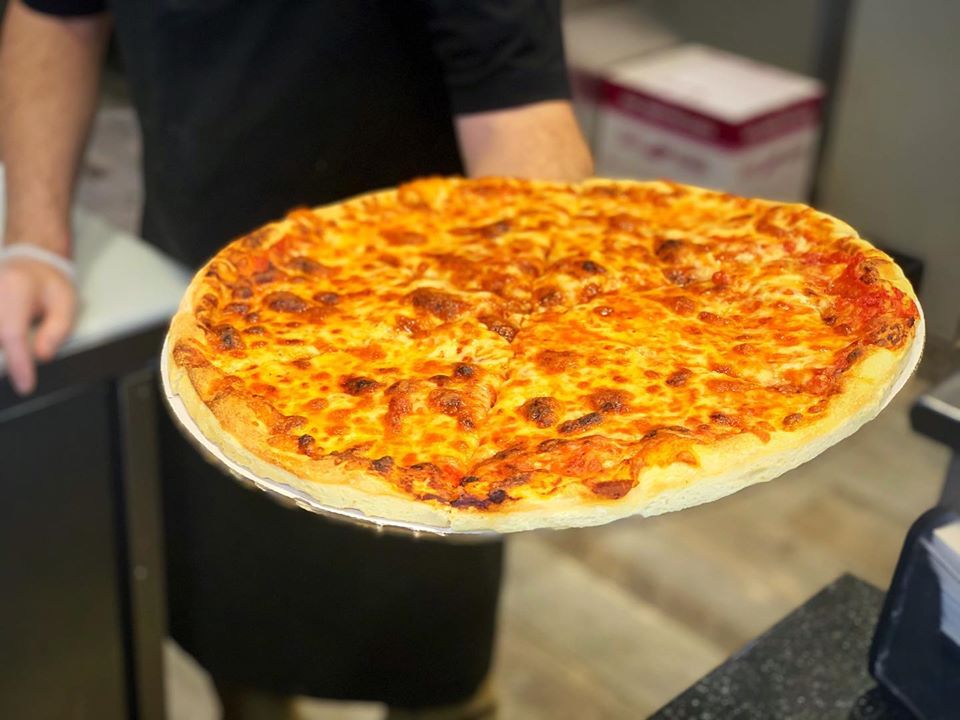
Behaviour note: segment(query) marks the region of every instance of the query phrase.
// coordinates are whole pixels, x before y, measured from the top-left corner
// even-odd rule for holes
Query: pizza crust
[[[844,391],[816,421],[790,432],[775,432],[767,443],[747,432],[693,449],[698,465],[680,463],[645,469],[638,485],[618,500],[607,500],[574,483],[548,498],[527,498],[491,512],[471,508],[461,509],[414,500],[374,472],[350,467],[327,456],[318,460],[276,452],[266,443],[269,435],[247,398],[223,394],[212,398],[204,390],[212,384],[215,369],[181,367],[173,354],[178,343],[203,345],[204,335],[192,318],[192,310],[202,296],[208,264],[197,273],[172,322],[165,350],[169,391],[182,403],[200,436],[240,467],[244,476],[264,488],[276,482],[310,498],[313,509],[353,509],[377,524],[412,524],[441,531],[506,533],[542,528],[565,528],[597,525],[633,515],[652,516],[709,502],[778,476],[812,458],[874,418],[907,379],[919,361],[925,332],[922,312],[910,344],[894,352],[877,347],[845,377]],[[902,271],[893,262],[882,262],[878,272],[921,307]],[[837,236],[862,246],[865,254],[886,258],[843,222],[832,218]],[[340,204],[313,211],[329,218],[343,211]],[[395,189],[355,197],[347,203],[362,202],[365,197],[396,195]],[[289,219],[268,226],[280,233]]]

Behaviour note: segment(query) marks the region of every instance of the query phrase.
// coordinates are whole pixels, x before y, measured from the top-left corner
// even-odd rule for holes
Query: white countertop
[[[88,212],[77,210],[74,214],[74,256],[76,263],[80,305],[72,335],[57,356],[61,357],[116,340],[167,320],[175,311],[190,278],[190,271],[167,257],[141,239],[116,229]],[[3,193],[0,191],[0,228],[4,217]],[[0,377],[4,374],[5,362],[0,351]],[[0,165],[0,190],[2,190],[3,173]]]

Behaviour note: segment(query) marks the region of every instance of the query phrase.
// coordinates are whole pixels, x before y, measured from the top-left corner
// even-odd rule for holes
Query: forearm
[[[592,160],[569,103],[565,101],[548,101],[515,108],[457,116],[455,124],[466,171],[471,176],[507,176],[564,181],[578,181],[590,176],[594,170]]]
[[[96,107],[100,69],[108,38],[109,18],[106,14],[69,18],[59,18],[38,13],[26,7],[18,0],[12,0],[8,5],[0,45],[0,152],[5,166],[6,208],[5,236],[9,242],[28,241],[63,254],[69,253],[69,213],[73,190],[82,153]]]

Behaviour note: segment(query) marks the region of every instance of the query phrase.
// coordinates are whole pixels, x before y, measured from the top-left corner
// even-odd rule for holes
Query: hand
[[[14,389],[22,395],[32,392],[36,385],[35,359],[42,361],[50,360],[67,337],[73,324],[77,301],[75,289],[69,280],[56,269],[36,260],[17,257],[0,263],[0,350],[5,356],[7,372]],[[34,321],[39,322],[31,347],[29,332]]]

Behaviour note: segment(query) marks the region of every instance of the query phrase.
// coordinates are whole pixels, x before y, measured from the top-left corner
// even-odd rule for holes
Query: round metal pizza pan
[[[459,542],[482,542],[498,539],[502,535],[493,531],[458,531],[448,528],[401,521],[368,515],[356,509],[335,507],[323,504],[306,494],[281,482],[261,477],[242,465],[225,456],[221,450],[204,435],[188,413],[180,397],[173,391],[169,377],[169,358],[166,338],[163,348],[160,365],[160,372],[163,395],[168,408],[180,429],[205,459],[218,466],[236,480],[249,487],[262,491],[281,504],[302,509],[333,520],[381,532]]]

